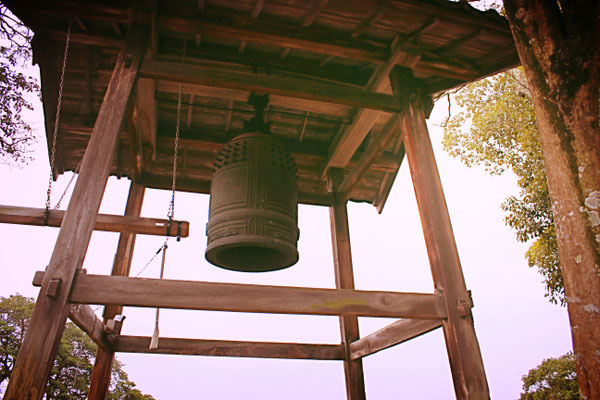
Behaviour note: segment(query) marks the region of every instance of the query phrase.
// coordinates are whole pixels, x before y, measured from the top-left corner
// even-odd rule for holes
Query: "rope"
[[[52,143],[50,162],[50,166],[51,166],[47,192],[47,197],[45,207],[44,224],[47,225],[49,216],[52,185],[54,175],[56,144],[60,115],[65,73],[66,69],[70,44],[72,20],[70,18],[67,32],[64,52],[62,68],[59,86],[59,89],[53,134]]]
[[[159,335],[159,322],[160,308],[157,308],[156,311],[155,322],[155,326],[152,338],[150,344],[149,349],[155,349],[158,347]],[[160,278],[162,281],[164,274],[165,263],[166,257],[166,252],[168,248],[166,241],[162,248],[163,252],[160,273]]]

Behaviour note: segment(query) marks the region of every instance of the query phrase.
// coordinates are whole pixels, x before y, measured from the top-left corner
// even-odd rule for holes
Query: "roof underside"
[[[301,203],[330,204],[325,178],[327,167],[343,168],[347,176],[370,155],[373,160],[349,192],[349,200],[369,202],[382,209],[404,155],[398,124],[386,124],[396,108],[382,96],[378,110],[363,108],[372,92],[392,93],[387,76],[393,65],[410,67],[426,92],[434,94],[519,64],[508,23],[494,12],[480,12],[463,3],[434,0],[177,0],[140,3],[134,12],[130,8],[133,2],[5,0],[5,4],[35,32],[34,59],[40,65],[47,137],[51,141],[68,19],[72,19],[71,47],[68,58],[57,143],[55,173],[76,169],[84,152],[131,19],[150,25],[151,47],[141,69],[128,123],[124,127],[111,174],[132,177],[148,187],[170,189],[179,85],[182,81],[181,136],[177,182],[177,189],[203,193],[209,192],[213,161],[224,144],[243,131],[243,122],[253,116],[247,101],[250,89],[271,94],[267,117],[273,135],[277,136],[293,155],[298,167],[299,198]],[[349,89],[360,90],[358,100],[343,94]],[[328,93],[342,93],[336,99],[319,93],[321,88]],[[383,150],[375,145],[385,136]],[[270,77],[257,85],[252,79]]]

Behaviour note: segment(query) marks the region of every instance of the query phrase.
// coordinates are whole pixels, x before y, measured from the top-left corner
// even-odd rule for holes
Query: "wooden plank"
[[[124,216],[108,214],[98,214],[97,218],[93,227],[94,230],[163,236],[167,236],[167,230],[168,220],[164,219],[150,218],[145,218],[130,216]],[[0,205],[0,223],[7,223],[40,226],[44,226],[44,217],[45,209],[14,206],[4,206]],[[50,210],[47,225],[53,227],[61,227],[68,211],[60,210]],[[185,221],[172,221],[169,236],[177,236],[177,231],[179,223],[181,223],[181,237],[189,237],[189,222]]]
[[[70,305],[69,318],[97,344],[97,345],[106,350],[110,350],[113,346],[107,338],[106,327],[102,320],[99,319],[89,305],[78,304],[78,305]]]
[[[236,71],[217,70],[212,68],[202,66],[184,65],[177,63],[146,59],[140,69],[140,76],[151,79],[179,82],[201,85],[266,93],[312,100],[322,101],[357,107],[373,109],[390,112],[399,112],[403,109],[397,97],[380,93],[373,93],[347,86],[318,82],[306,79],[272,76]]]
[[[109,391],[112,372],[112,368],[114,361],[114,349],[105,349],[99,347],[97,351],[88,395],[88,400],[106,400]],[[114,260],[111,275],[116,276],[129,276],[135,243],[136,235],[132,233],[121,233],[120,235]],[[125,210],[125,216],[140,217],[145,191],[145,187],[131,180],[129,193]],[[103,315],[105,323],[119,315],[124,311],[122,306],[106,305]]]
[[[114,260],[111,275],[116,276],[129,276],[135,243],[136,238],[136,234],[132,232],[125,232],[120,235]],[[131,184],[125,210],[125,216],[137,218],[140,215],[145,194],[145,186],[132,181]],[[122,314],[122,307],[107,306],[104,311],[104,317],[105,321],[115,318],[116,315]]]
[[[137,73],[142,57],[145,52],[148,35],[145,29],[133,24],[129,30],[125,44],[117,59],[114,71],[97,118],[93,133],[83,160],[80,173],[49,264],[33,312],[31,320],[11,376],[5,395],[5,399],[25,399],[38,400],[43,397],[47,380],[50,373],[70,308],[68,298],[77,270],[81,268],[91,236],[110,170],[121,128],[126,119],[125,114],[137,77]],[[61,281],[61,288],[53,298],[45,295],[49,286],[56,280]]]
[[[362,291],[346,289],[329,289],[220,283],[160,279],[133,278],[83,274],[78,277],[70,296],[70,302],[78,304],[106,304],[143,307],[269,313],[320,315],[346,315],[430,319],[442,319],[446,317],[441,294],[404,293],[377,291]]]
[[[322,176],[325,176],[329,167],[345,167],[367,135],[381,116],[381,111],[377,110],[361,109],[356,114],[353,124],[347,126],[334,140],[330,146],[328,159],[324,165]],[[398,35],[392,44],[392,54],[387,63],[383,66],[378,67],[368,82],[366,89],[375,92],[382,90],[389,80],[388,76],[393,67],[403,60],[401,64],[416,65],[420,57],[413,54],[407,53],[400,45],[400,40]]]
[[[156,148],[157,126],[156,82],[153,80],[143,79],[139,79],[137,85],[135,106],[137,119],[136,124],[138,131],[140,141],[139,146],[140,149],[145,145],[149,145],[152,150],[152,159],[154,159]],[[140,150],[140,155],[144,153]]]
[[[344,356],[342,345],[259,342],[212,340],[188,339],[160,337],[158,349],[149,349],[151,337],[131,336],[120,336],[115,347],[115,352],[163,354],[214,356],[239,357],[275,358],[298,359],[329,360],[342,360]]]
[[[247,42],[300,50],[325,55],[330,55],[362,61],[382,63],[387,59],[388,53],[384,48],[371,45],[367,46],[354,40],[341,37],[329,41],[324,38],[331,36],[331,32],[314,32],[314,28],[309,31],[302,27],[279,24],[271,24],[266,21],[258,21],[248,16],[226,14],[227,24],[221,22],[224,15],[218,15],[206,16],[202,19],[170,15],[159,16],[158,26],[161,31],[177,33],[196,34],[203,34],[234,40],[242,40]]]
[[[351,343],[350,348],[350,359],[356,359],[361,358],[412,339],[434,330],[442,326],[442,321],[429,320],[408,319],[397,321],[369,335]]]
[[[444,333],[457,399],[489,398],[489,390],[478,341],[475,333],[472,315],[460,316],[465,304],[470,304],[470,299],[465,283],[440,179],[425,120],[425,114],[417,84],[411,71],[407,69],[395,68],[390,76],[393,92],[406,101],[407,109],[401,115],[403,139],[414,187],[431,268],[435,287],[444,296],[448,317],[443,323]]]
[[[332,244],[336,288],[344,290],[354,290],[353,270],[346,199],[339,195],[337,188],[343,174],[342,169],[329,169],[328,188],[334,197],[334,202],[330,209],[330,217]],[[360,338],[357,316],[340,316],[340,326],[342,342],[345,354],[344,367],[347,398],[351,400],[366,400],[363,365],[361,359],[351,360],[350,344]]]
[[[361,156],[348,175],[344,179],[338,188],[338,192],[343,198],[348,199],[352,190],[358,183],[362,177],[371,167],[374,161],[384,152],[390,141],[400,133],[399,117],[395,114],[377,135],[373,137],[364,153]]]
[[[269,96],[269,104],[273,106],[293,109],[321,114],[329,114],[336,117],[345,117],[351,109],[348,106],[297,98],[274,95]],[[184,84],[182,87],[182,94],[195,95],[206,97],[220,98],[224,98],[232,101],[247,102],[250,92],[242,90],[218,88],[204,85]],[[177,82],[157,81],[157,90],[170,93],[178,93],[179,84]]]

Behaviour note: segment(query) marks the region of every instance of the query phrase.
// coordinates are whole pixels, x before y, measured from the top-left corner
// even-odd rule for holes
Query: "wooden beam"
[[[136,98],[135,105],[137,121],[136,125],[138,130],[140,143],[140,150],[145,145],[149,145],[152,150],[152,158],[153,160],[156,150],[157,124],[156,84],[155,80],[145,79],[139,79],[136,90]],[[143,164],[142,169],[143,172]]]
[[[345,117],[351,109],[348,106],[299,98],[294,98],[276,95],[269,96],[269,104],[274,106],[288,108],[322,114],[330,114],[336,117]],[[246,103],[250,92],[246,90],[241,90],[233,88],[226,89],[204,85],[188,84],[183,84],[182,89],[183,94],[222,98]],[[170,93],[178,93],[178,83],[174,81],[157,81],[157,90]]]
[[[92,229],[104,231],[165,236],[177,236],[178,225],[181,224],[180,237],[188,237],[189,233],[189,222],[185,221],[172,221],[171,227],[169,232],[167,232],[168,220],[164,219],[150,218],[145,218],[107,214],[99,214]],[[4,206],[0,205],[0,223],[6,223],[39,226],[45,226],[45,209],[13,206]],[[50,210],[47,222],[47,225],[53,227],[60,227],[66,217],[67,211],[61,210]]]
[[[354,281],[347,208],[347,200],[338,194],[337,190],[344,171],[340,169],[330,169],[328,177],[328,188],[334,198],[334,202],[330,209],[330,219],[336,288],[344,290],[354,290]],[[344,366],[347,400],[365,400],[366,396],[362,359],[351,360],[350,344],[360,338],[357,316],[340,316],[340,326],[342,342],[345,354]]]
[[[433,320],[406,319],[397,321],[367,336],[353,342],[350,346],[350,356],[352,360],[364,357],[385,349],[407,341],[434,330],[442,326],[442,322]]]
[[[324,165],[322,173],[322,177],[326,176],[328,167],[338,167],[342,168],[346,166],[366,136],[381,116],[380,110],[366,109],[362,109],[357,111],[353,124],[346,126],[344,130],[336,137],[330,146],[330,155]],[[378,91],[382,90],[389,80],[388,76],[393,67],[403,60],[401,64],[416,65],[419,59],[419,56],[407,53],[400,45],[400,40],[397,35],[392,45],[392,54],[387,63],[383,66],[378,67],[372,76],[367,85],[366,89],[370,91]]]
[[[258,21],[248,16],[226,14],[230,23],[224,24],[219,21],[224,15],[201,19],[179,16],[165,15],[159,16],[158,25],[161,31],[191,34],[204,34],[265,45],[275,45],[285,48],[290,48],[325,55],[332,55],[344,58],[350,58],[358,60],[380,63],[387,58],[387,52],[383,49],[373,46],[360,46],[353,40],[338,38],[334,41],[325,41],[322,33],[309,32],[303,27],[293,27],[271,24],[264,21]]]
[[[354,38],[358,37],[369,27],[380,19],[384,15],[389,11],[387,8],[384,0],[380,0],[379,5],[371,10],[367,16],[353,29],[350,36]]]
[[[392,71],[390,78],[394,93],[405,102],[407,108],[401,115],[402,133],[419,211],[435,287],[444,297],[448,318],[443,323],[444,333],[457,399],[489,399],[489,390],[478,341],[475,332],[471,315],[464,316],[460,315],[465,304],[470,304],[470,298],[465,283],[440,179],[425,120],[425,114],[418,85],[410,69],[397,68]]]
[[[177,63],[152,60],[145,59],[140,70],[140,76],[145,78],[210,86],[266,93],[334,103],[356,107],[361,107],[390,112],[398,112],[402,110],[399,100],[393,96],[380,93],[374,93],[342,85],[321,83],[306,79],[272,76],[244,72],[219,70],[202,66],[184,65]]]
[[[102,320],[98,318],[90,306],[88,305],[78,304],[80,305],[70,305],[69,318],[83,331],[100,347],[106,350],[110,350],[112,348],[112,344],[108,338],[107,329]]]
[[[344,356],[342,345],[259,342],[189,339],[160,337],[158,349],[149,349],[151,337],[131,336],[120,336],[115,347],[115,352],[163,354],[214,356],[239,357],[275,358],[298,359],[329,360],[342,360]]]
[[[402,293],[377,291],[362,291],[346,289],[324,289],[206,282],[134,278],[80,274],[75,283],[69,301],[76,304],[107,304],[143,307],[245,312],[320,315],[346,315],[430,319],[442,319],[446,317],[441,294]]]
[[[137,72],[146,48],[148,37],[146,30],[137,25],[132,25],[129,29],[125,44],[117,59],[114,71],[97,118],[93,133],[84,157],[79,176],[57,239],[55,247],[34,308],[31,320],[5,393],[5,399],[23,399],[40,400],[44,394],[47,380],[52,367],[70,308],[68,297],[77,272],[81,268],[94,226],[112,163],[114,154],[121,129],[126,119],[125,113],[137,78]],[[45,294],[55,281],[60,282],[60,287],[55,296],[49,297]]]
[[[302,23],[301,26],[305,28],[309,27],[314,21],[325,7],[330,0],[313,0],[313,6],[309,10]]]
[[[109,391],[112,372],[112,368],[114,361],[114,349],[108,349],[98,348],[92,373],[90,388],[88,395],[88,400],[106,400]],[[111,275],[116,276],[129,276],[135,243],[136,235],[132,233],[121,233],[117,247],[117,251],[114,260]],[[140,217],[145,191],[145,187],[131,180],[129,193],[125,210],[125,216]],[[122,306],[107,305],[104,310],[104,321],[107,322],[113,319],[118,315],[122,314],[123,310]]]
[[[400,133],[400,126],[398,116],[394,115],[389,120],[382,130],[372,138],[367,148],[347,176],[343,180],[338,189],[338,192],[341,197],[348,199],[352,190],[358,183],[362,177],[371,167],[374,161],[384,152],[390,141]]]

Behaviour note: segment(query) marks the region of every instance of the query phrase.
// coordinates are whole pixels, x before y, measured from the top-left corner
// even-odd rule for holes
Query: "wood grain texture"
[[[9,382],[4,399],[27,399],[38,400],[43,397],[46,384],[58,347],[69,311],[68,296],[77,271],[82,265],[95,223],[112,162],[121,128],[125,120],[125,114],[132,90],[137,78],[137,72],[145,50],[148,36],[144,28],[137,26],[131,26],[124,47],[120,53],[100,110],[89,145],[82,162],[80,176],[77,182],[61,227],[54,250],[43,281],[41,290],[35,305],[31,320]],[[46,289],[53,279],[61,279],[62,287],[55,300],[45,296]]]
[[[387,94],[375,93],[347,86],[313,81],[306,79],[271,76],[235,71],[218,70],[202,66],[183,65],[172,62],[145,60],[140,70],[140,76],[151,79],[182,82],[186,83],[258,92],[328,102],[345,105],[391,112],[400,112],[402,108],[398,98]]]
[[[457,399],[489,399],[489,390],[478,341],[475,333],[472,315],[460,316],[464,304],[470,304],[470,298],[466,288],[458,253],[441,183],[425,120],[425,111],[420,99],[422,98],[411,70],[396,67],[390,76],[393,92],[405,101],[406,109],[401,115],[403,139],[414,188],[436,291],[441,291],[445,301],[448,317],[443,323],[444,333]]]
[[[97,351],[88,394],[88,400],[106,400],[109,391],[112,372],[112,368],[114,361],[114,350],[99,347]],[[114,260],[111,275],[116,276],[129,276],[136,236],[134,233],[121,233],[117,247],[117,251]],[[145,187],[131,180],[129,193],[125,210],[125,216],[138,217],[141,212],[145,191]],[[103,315],[105,322],[122,313],[124,309],[120,306],[109,305],[105,307]]]
[[[146,218],[130,216],[124,216],[108,214],[98,214],[93,229],[103,231],[166,236],[167,230],[168,220],[153,218]],[[0,223],[5,223],[29,225],[40,226],[44,226],[44,216],[45,210],[40,208],[36,208],[13,206],[6,206],[0,205]],[[50,210],[47,225],[53,227],[60,227],[68,211],[60,210]],[[181,223],[181,237],[189,237],[189,222],[185,221],[173,221],[168,236],[177,236],[177,228],[179,223]]]
[[[76,280],[69,299],[71,303],[94,304],[107,304],[131,306],[224,311],[295,314],[320,315],[344,315],[436,319],[446,318],[441,294],[404,293],[377,291],[364,291],[345,289],[324,289],[258,285],[136,278],[82,274]]]
[[[83,331],[101,348],[105,350],[109,350],[113,347],[107,337],[106,327],[102,320],[99,319],[89,305],[80,304],[76,305],[71,305],[69,313],[69,318]]]
[[[442,326],[442,322],[433,320],[404,319],[393,323],[369,335],[351,343],[350,348],[350,359],[355,359],[367,356],[417,337],[436,329]]]
[[[342,360],[344,356],[342,345],[259,342],[213,340],[191,339],[160,337],[159,342],[159,347],[155,349],[149,349],[151,337],[131,336],[120,336],[114,349],[118,352],[164,354],[214,356],[271,358],[302,359],[327,360]]]
[[[328,175],[328,187],[334,198],[334,202],[330,209],[330,220],[336,288],[354,290],[354,281],[350,238],[346,199],[337,192],[338,185],[343,175],[342,169],[331,168]],[[345,355],[344,368],[347,400],[362,400],[366,399],[363,365],[361,359],[351,360],[350,344],[360,338],[357,316],[340,316],[340,327],[342,343]]]

